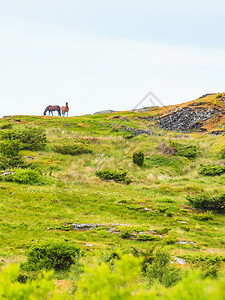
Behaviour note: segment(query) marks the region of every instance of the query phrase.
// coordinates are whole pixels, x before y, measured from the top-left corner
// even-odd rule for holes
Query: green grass
[[[191,208],[186,198],[187,195],[195,196],[203,192],[218,193],[223,191],[225,180],[225,175],[213,177],[199,174],[200,164],[209,165],[220,161],[217,155],[224,145],[218,146],[218,141],[221,137],[214,137],[200,134],[189,134],[188,140],[182,133],[179,142],[196,146],[199,150],[198,157],[190,159],[178,156],[165,156],[157,150],[157,146],[162,142],[176,141],[175,137],[177,133],[164,132],[156,127],[151,128],[156,134],[152,136],[141,135],[130,139],[125,138],[128,133],[121,130],[120,126],[125,124],[129,127],[147,129],[149,124],[144,121],[135,119],[136,115],[132,113],[125,113],[127,120],[109,119],[107,115],[99,115],[69,118],[21,116],[4,118],[0,120],[0,126],[11,122],[16,129],[30,124],[46,128],[47,140],[47,145],[43,150],[37,151],[21,150],[21,156],[43,175],[52,179],[44,186],[20,184],[13,182],[0,181],[0,258],[5,266],[12,262],[20,263],[26,260],[25,251],[30,244],[39,240],[62,239],[69,239],[77,246],[83,249],[85,253],[84,262],[91,265],[93,257],[99,258],[103,254],[118,248],[129,254],[132,248],[146,250],[153,245],[164,247],[173,255],[181,254],[192,255],[197,251],[225,256],[224,227],[225,218],[223,214],[214,213],[213,220],[203,220],[193,217],[201,211]],[[94,137],[99,138],[93,143],[88,144],[93,152],[74,156],[52,152],[54,145],[67,143],[72,144],[79,138]],[[107,232],[113,224],[126,224],[127,228],[134,230],[147,231],[151,229],[162,234],[162,238],[149,237],[144,234],[142,239],[123,239],[120,234]],[[127,177],[133,181],[129,186],[111,181],[105,182],[96,176],[96,170],[110,169],[127,172]],[[82,231],[71,230],[67,225],[77,223],[91,223],[108,225],[108,227]],[[143,151],[145,158],[144,165],[140,167],[133,163],[132,156],[135,151]],[[196,242],[196,245],[190,244],[182,245],[176,242],[180,240]],[[122,230],[126,226],[114,225],[117,231]],[[114,123],[119,123],[118,130],[112,130]],[[175,243],[165,243],[171,239],[175,240]],[[13,121],[20,118],[20,123]],[[218,149],[215,154],[215,143]],[[65,272],[64,279],[69,276]],[[220,269],[223,273],[224,264]]]

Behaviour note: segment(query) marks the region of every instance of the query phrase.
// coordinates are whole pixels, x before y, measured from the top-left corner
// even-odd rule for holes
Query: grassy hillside
[[[224,194],[225,174],[225,135],[209,135],[212,130],[223,130],[225,125],[223,112],[224,106],[222,98],[215,95],[177,106],[161,108],[153,108],[146,112],[120,112],[106,115],[102,114],[88,116],[64,118],[60,117],[17,116],[0,118],[1,143],[6,150],[7,132],[39,127],[45,130],[47,139],[46,146],[41,149],[31,150],[21,146],[19,153],[23,162],[20,166],[15,164],[8,168],[6,162],[9,158],[2,149],[1,159],[0,204],[1,208],[0,225],[0,260],[2,267],[7,266],[12,263],[20,264],[27,260],[26,251],[31,244],[54,239],[69,241],[84,251],[80,263],[91,268],[94,260],[102,261],[113,253],[127,254],[136,253],[145,253],[154,246],[158,249],[163,249],[175,257],[184,259],[185,263],[181,265],[183,272],[190,270],[193,264],[202,267],[198,262],[218,259],[222,262],[218,266],[220,277],[224,272],[225,250],[224,205],[219,208],[191,205],[190,200],[197,196],[208,197],[219,197]],[[202,125],[208,131],[189,130],[185,132],[165,131],[158,125],[158,119],[177,109],[189,106],[203,101],[202,106],[220,109],[219,116],[204,121]],[[111,180],[102,180],[95,173],[104,169],[127,173],[127,178],[132,179],[130,184],[121,183]],[[87,149],[86,153],[74,155],[59,153],[59,148],[64,145],[75,145],[76,149]],[[53,277],[67,287],[71,279],[69,271],[54,272]],[[145,158],[143,166],[134,165],[132,158],[135,151],[143,151]],[[38,173],[39,179],[33,181],[24,175],[24,170],[32,170]],[[93,224],[86,230],[79,230],[72,224]],[[187,145],[196,151],[195,155],[187,155]],[[215,168],[220,174],[213,176],[207,176],[207,172],[214,172]],[[144,284],[144,279],[138,279]],[[179,265],[174,259],[175,265]],[[12,173],[8,175],[7,170]]]

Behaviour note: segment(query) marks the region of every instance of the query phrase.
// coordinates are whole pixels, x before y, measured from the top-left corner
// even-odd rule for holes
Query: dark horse
[[[61,116],[61,111],[60,106],[56,105],[54,106],[51,105],[47,106],[44,112],[44,114],[45,116],[47,111],[48,111],[50,116],[50,111],[53,117],[53,111],[58,111],[58,115]]]

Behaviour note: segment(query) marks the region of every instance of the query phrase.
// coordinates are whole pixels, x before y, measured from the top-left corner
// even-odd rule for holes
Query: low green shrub
[[[192,217],[194,219],[202,221],[207,220],[213,220],[214,218],[214,216],[212,212],[210,211],[205,212],[207,213],[203,213],[193,214]]]
[[[120,235],[122,239],[128,239],[132,237],[130,236],[132,236],[130,231],[128,230],[124,230],[126,231],[121,231]]]
[[[223,148],[220,152],[220,157],[221,159],[225,159],[225,148]]]
[[[9,123],[1,125],[0,129],[4,129],[2,130],[6,129],[10,129],[14,126],[12,125],[14,124]]]
[[[169,206],[165,205],[158,205],[156,208],[159,213],[165,213],[169,208]]]
[[[218,94],[216,97],[216,99],[222,98],[223,95],[222,94]]]
[[[19,140],[21,144],[21,148],[27,150],[38,150],[42,149],[46,146],[47,142],[47,140],[45,132],[42,128],[36,127],[30,127],[26,126],[28,127],[13,129],[9,129],[2,132],[1,131],[1,135],[2,139],[13,140]]]
[[[54,240],[48,241],[41,242],[34,244],[28,249],[27,254],[27,262],[22,264],[21,267],[22,270],[37,271],[44,269],[48,270],[53,269],[57,271],[69,269],[71,265],[76,263],[77,260],[79,260],[81,253],[80,248],[74,246],[71,242],[67,242],[62,240]]]
[[[152,263],[148,265],[146,272],[146,274],[149,284],[151,285],[156,282],[158,282],[167,287],[174,286],[177,282],[181,280],[181,270],[173,265],[171,267],[171,258],[168,252],[157,250],[154,256]]]
[[[206,254],[204,254],[200,253],[202,254],[189,255],[191,254],[182,255],[180,256],[190,263],[191,263],[192,267],[196,268],[200,268],[202,272],[202,277],[205,278],[207,277],[216,278],[218,277],[219,269],[222,262],[222,256]]]
[[[18,156],[19,152],[21,148],[21,144],[19,140],[5,140],[7,141],[3,141],[0,145],[0,153],[5,157],[14,157]]]
[[[81,154],[86,154],[94,152],[90,149],[90,148],[83,144],[78,144],[74,143],[76,144],[68,144],[58,145],[54,145],[53,150],[55,152],[66,155],[71,155],[73,156]]]
[[[95,172],[96,176],[97,176],[103,180],[113,180],[117,182],[123,182],[127,184],[130,184],[132,182],[131,179],[126,178],[127,174],[127,172],[123,171],[118,171],[114,170],[104,169],[105,170],[97,171]]]
[[[171,232],[171,228],[164,227],[166,228],[158,229],[157,228],[153,231],[155,231],[159,234],[167,234],[170,230]]]
[[[224,212],[225,210],[225,193],[220,194],[216,195],[212,195],[207,193],[202,193],[196,196],[191,196],[189,195],[186,197],[189,202],[191,206],[205,210],[211,211]]]
[[[40,185],[47,184],[49,180],[42,176],[37,170],[27,169],[15,169],[5,176],[1,175],[0,178],[8,182],[15,182],[23,184],[38,184]]]
[[[141,167],[143,165],[144,161],[144,153],[141,151],[137,152],[134,152],[133,155],[133,163],[134,163]]]
[[[198,153],[198,150],[196,146],[194,145],[185,145],[175,142],[170,142],[170,146],[176,149],[178,155],[181,156],[191,158],[196,157]]]
[[[20,155],[13,157],[0,157],[0,170],[5,170],[15,168],[27,168],[31,165],[29,164],[24,162],[24,160],[22,156]]]
[[[143,235],[138,235],[138,236],[136,240],[139,241],[158,241],[162,239],[158,236],[156,235],[149,235],[145,234],[147,235],[141,234]]]
[[[225,173],[225,166],[211,165],[201,165],[199,172],[199,174],[206,176],[213,176],[220,175],[224,173]]]
[[[163,241],[165,241],[163,242],[169,245],[175,244],[177,241],[177,237],[173,235],[171,235],[166,237],[165,237]]]

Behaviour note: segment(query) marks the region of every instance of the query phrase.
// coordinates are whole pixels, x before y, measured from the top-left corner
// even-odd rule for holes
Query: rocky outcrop
[[[208,107],[197,107],[193,108],[189,106],[185,107],[183,107],[183,108],[172,111],[166,115],[159,117],[158,120],[159,125],[162,129],[169,130],[185,132],[190,130],[197,129],[201,128],[203,122],[211,118],[213,114],[214,113],[212,109]]]

